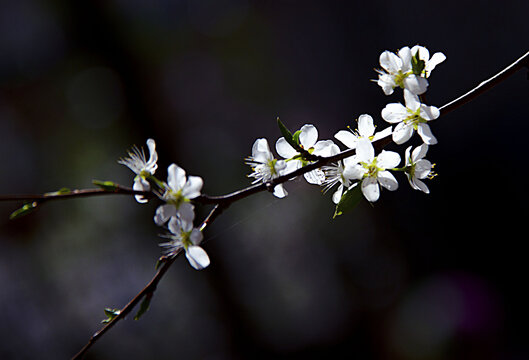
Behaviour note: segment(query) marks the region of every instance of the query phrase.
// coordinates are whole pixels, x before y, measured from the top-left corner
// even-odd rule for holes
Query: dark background
[[[445,53],[448,59],[433,72],[427,97],[429,104],[441,106],[502,69],[529,50],[528,2],[524,1],[407,1],[319,1],[169,0],[57,1],[0,1],[0,113],[1,193],[41,193],[65,187],[86,189],[94,178],[132,185],[133,173],[116,162],[134,144],[144,146],[150,136],[158,142],[159,177],[165,179],[167,166],[174,161],[192,174],[204,177],[204,193],[218,196],[247,186],[250,169],[243,163],[257,137],[267,137],[272,144],[280,136],[274,121],[278,115],[293,131],[308,122],[318,127],[321,139],[328,139],[366,112],[383,128],[379,111],[389,102],[401,101],[400,91],[387,98],[374,82],[380,52],[418,44]],[[427,153],[439,176],[429,182],[430,196],[410,189],[404,176],[399,176],[400,188],[395,192],[384,191],[374,207],[364,202],[353,212],[332,221],[333,205],[329,196],[300,180],[286,185],[290,195],[282,201],[265,192],[235,204],[207,230],[204,246],[213,262],[205,271],[194,271],[183,258],[177,261],[160,284],[147,314],[139,321],[122,321],[95,345],[86,359],[310,359],[333,358],[378,359],[528,359],[526,253],[527,189],[526,147],[528,90],[527,71],[521,71],[479,98],[431,124],[439,143]],[[161,231],[151,220],[158,202],[140,206],[132,198],[116,196],[50,203],[30,216],[9,222],[8,216],[19,204],[0,204],[0,359],[59,359],[72,357],[100,326],[104,307],[122,307],[153,277]]]

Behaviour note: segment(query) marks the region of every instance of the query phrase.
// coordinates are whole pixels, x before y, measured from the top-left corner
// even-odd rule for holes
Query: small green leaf
[[[44,195],[46,196],[50,196],[63,195],[71,193],[71,189],[64,187],[58,190],[59,191],[45,193]]]
[[[294,142],[295,142],[297,146],[296,148],[299,148],[300,146],[300,142],[299,137],[301,133],[301,130],[299,130],[295,132],[292,137]]]
[[[107,317],[107,319],[100,321],[103,323],[108,323],[110,322],[122,312],[118,309],[106,308],[104,310],[105,314]]]
[[[420,59],[419,56],[419,52],[418,50],[414,56],[413,55],[411,60],[412,64],[412,70],[413,74],[418,75],[420,76],[422,73],[425,67],[425,61]]]
[[[118,185],[111,181],[105,181],[93,180],[92,183],[102,189],[106,191],[115,191],[118,189]]]
[[[350,211],[356,207],[362,198],[361,185],[356,185],[358,186],[353,187],[344,192],[338,204],[337,204],[333,219],[341,215],[346,212]]]
[[[11,221],[12,220],[27,215],[37,209],[38,203],[36,202],[30,202],[32,203],[27,203],[25,204],[20,208],[12,212],[9,217]]]
[[[299,135],[297,131],[294,135],[290,132],[290,131],[281,121],[278,116],[277,120],[278,126],[280,130],[282,135],[285,139],[292,147],[298,151],[302,150],[301,149],[298,142],[299,142]],[[296,141],[295,137],[297,133],[297,139]]]
[[[140,307],[134,318],[134,320],[139,320],[142,315],[149,309],[151,300],[153,296],[153,293],[151,292],[149,293],[147,293],[143,299],[140,305]]]

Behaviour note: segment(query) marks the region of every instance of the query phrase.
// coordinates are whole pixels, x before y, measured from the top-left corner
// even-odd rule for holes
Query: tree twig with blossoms
[[[199,270],[209,267],[211,260],[201,245],[206,228],[233,203],[262,191],[269,191],[278,198],[285,198],[288,194],[284,184],[299,176],[303,176],[309,184],[321,186],[324,193],[336,187],[331,200],[336,204],[335,217],[350,210],[363,198],[372,203],[380,199],[382,188],[393,192],[400,187],[394,173],[403,172],[412,188],[429,194],[429,190],[424,180],[434,178],[433,164],[425,158],[429,147],[438,143],[430,128],[431,122],[473,99],[524,67],[529,68],[529,51],[503,70],[460,97],[439,108],[422,102],[421,97],[428,89],[431,72],[447,58],[440,51],[431,56],[426,48],[418,45],[411,48],[405,46],[396,53],[385,51],[380,55],[377,83],[386,95],[393,94],[397,88],[402,89],[404,103],[390,103],[381,110],[381,117],[388,125],[378,133],[372,116],[364,114],[359,116],[357,129],[339,130],[334,137],[347,148],[343,150],[331,140],[318,140],[318,131],[314,125],[308,124],[293,133],[278,119],[278,125],[282,135],[275,143],[275,149],[281,159],[274,157],[267,139],[261,138],[255,141],[246,162],[251,168],[252,186],[221,196],[202,195],[203,179],[197,176],[187,176],[186,171],[174,163],[169,166],[167,181],[160,180],[155,176],[158,158],[154,139],[147,139],[148,157],[142,149],[135,147],[119,163],[128,167],[135,175],[132,188],[109,181],[93,181],[97,188],[74,190],[63,188],[55,192],[33,195],[0,195],[2,201],[24,201],[24,205],[11,214],[12,219],[27,215],[49,201],[83,197],[119,194],[133,196],[140,205],[154,199],[160,201],[153,218],[157,225],[166,227],[167,233],[161,236],[165,241],[160,243],[162,254],[158,260],[156,273],[145,287],[121,309],[105,308],[106,319],[103,326],[73,358],[80,358],[109,330],[139,305],[134,319],[139,319],[148,309],[158,284],[178,256],[183,253],[192,267]],[[406,143],[416,132],[424,143],[414,149],[410,145],[404,150],[404,161],[397,152],[384,150],[385,146],[393,142],[398,145]],[[213,205],[208,215],[195,227],[195,208],[199,205]]]

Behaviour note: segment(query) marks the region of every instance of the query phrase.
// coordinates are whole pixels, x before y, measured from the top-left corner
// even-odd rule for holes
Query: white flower
[[[433,164],[424,158],[428,150],[428,145],[423,144],[411,151],[411,146],[405,150],[405,156],[406,166],[405,173],[412,188],[428,194],[429,190],[425,183],[420,180],[427,178],[431,178],[436,175],[432,172]]]
[[[179,216],[175,216],[170,219],[168,227],[172,234],[167,236],[171,241],[159,245],[165,249],[164,252],[166,256],[174,256],[183,248],[186,254],[186,257],[193,268],[200,270],[205,268],[210,264],[210,260],[205,250],[204,250],[199,246],[203,238],[202,232],[198,229],[193,227],[193,217],[189,219],[185,219]]]
[[[148,139],[147,143],[150,155],[148,161],[143,150],[135,146],[128,153],[129,157],[120,159],[118,163],[126,166],[136,174],[133,185],[133,189],[137,191],[150,191],[151,187],[147,177],[154,175],[157,168],[157,162],[158,156],[155,147],[155,141],[152,139]],[[145,203],[149,200],[140,195],[136,195],[135,198],[140,203]]]
[[[413,93],[418,95],[422,94],[427,90],[428,82],[426,79],[413,73],[412,62],[412,52],[409,47],[405,47],[399,50],[398,55],[389,51],[385,51],[380,55],[379,62],[384,71],[378,70],[379,76],[377,83],[383,90],[386,95],[389,95],[393,93],[395,87],[400,87],[404,89],[407,89]]]
[[[364,139],[358,142],[356,150],[356,160],[358,163],[352,167],[348,172],[352,179],[362,180],[361,189],[364,196],[368,201],[373,202],[377,201],[380,195],[379,184],[391,191],[398,189],[398,183],[395,178],[387,169],[395,168],[400,162],[400,158],[399,154],[391,151],[382,151],[376,158],[374,154],[374,148],[369,140]]]
[[[267,140],[264,138],[260,138],[255,141],[252,148],[252,156],[246,159],[246,163],[252,167],[253,173],[247,176],[255,178],[253,184],[261,182],[265,183],[283,174],[287,166],[285,160],[276,160],[270,150]],[[273,194],[280,199],[288,195],[287,191],[284,188],[282,184],[278,184],[274,188]]]
[[[322,185],[324,194],[337,184],[340,184],[332,197],[332,201],[336,204],[338,204],[343,194],[344,191],[353,187],[358,183],[351,184],[353,179],[350,172],[353,166],[357,165],[356,156],[352,156],[339,161],[335,164],[332,164],[322,167],[325,174],[325,180]],[[338,154],[341,151],[337,145],[332,145],[330,156]]]
[[[203,181],[201,177],[195,176],[190,176],[186,179],[186,172],[181,168],[175,164],[171,164],[168,169],[168,182],[164,184],[165,192],[162,197],[166,204],[159,206],[156,211],[154,220],[157,225],[162,225],[172,217],[179,213],[182,218],[188,220],[194,217],[194,207],[189,201],[199,196],[203,185]]]
[[[354,131],[341,130],[334,135],[336,139],[340,141],[346,146],[351,149],[355,149],[357,142],[361,139],[366,138],[372,141],[376,141],[387,136],[391,135],[391,126],[387,128],[382,131],[375,133],[375,126],[373,122],[373,118],[369,115],[365,114],[361,114],[357,120],[358,124],[358,129]]]
[[[435,119],[440,116],[440,112],[438,108],[434,106],[427,106],[421,103],[418,96],[404,89],[405,106],[399,103],[393,103],[386,105],[381,114],[383,119],[390,123],[397,123],[392,136],[394,142],[398,144],[402,144],[409,140],[413,134],[414,130],[417,130],[418,134],[427,145],[433,145],[437,143],[437,139],[433,135],[427,122]]]
[[[417,45],[411,48],[411,52],[415,57],[418,51],[419,57],[418,55],[419,59],[424,61],[425,65],[421,76],[428,78],[435,67],[446,59],[446,57],[443,53],[439,52],[436,53],[430,58],[429,50],[422,46]]]
[[[329,156],[330,152],[330,147],[335,144],[331,140],[317,141],[318,137],[318,130],[312,125],[306,124],[300,129],[299,140],[300,146],[311,154],[318,156]],[[284,173],[289,173],[309,164],[310,162],[303,159],[301,155],[286,141],[283,136],[276,141],[276,150],[279,155],[286,159],[287,168],[285,169]],[[325,179],[325,175],[321,169],[317,169],[304,174],[305,179],[312,184],[321,185]]]

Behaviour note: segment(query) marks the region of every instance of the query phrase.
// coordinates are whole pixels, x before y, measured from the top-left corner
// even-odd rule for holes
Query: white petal
[[[332,156],[334,154],[334,150],[336,146],[332,140],[319,140],[314,146],[314,150],[312,154],[315,155],[326,157]]]
[[[168,227],[171,233],[177,235],[179,235],[182,231],[182,223],[181,219],[175,216],[174,216],[172,217],[171,217],[168,223]]]
[[[413,134],[413,127],[403,122],[400,122],[395,128],[393,132],[392,137],[393,141],[397,144],[402,144],[409,140]]]
[[[346,146],[351,149],[357,148],[356,147],[356,145],[358,138],[350,131],[345,130],[341,130],[333,136],[341,142]]]
[[[315,170],[308,172],[304,174],[304,177],[308,183],[316,185],[322,185],[325,180],[325,176],[324,172],[320,169],[315,169]]]
[[[282,157],[286,159],[292,158],[294,156],[298,154],[296,150],[286,141],[284,137],[280,137],[277,141],[275,146],[276,148],[277,153]]]
[[[375,131],[375,127],[373,122],[373,118],[369,115],[367,114],[363,114],[359,116],[358,121],[358,131],[360,135],[365,137],[369,137],[373,135]]]
[[[350,179],[361,180],[365,174],[366,173],[366,169],[362,166],[358,164],[355,165],[346,167],[343,172],[343,176],[348,179]]]
[[[356,152],[357,160],[360,162],[368,162],[370,163],[374,158],[374,156],[375,152],[370,140],[366,139],[360,139],[357,143]]]
[[[408,76],[403,80],[404,87],[414,94],[418,95],[422,94],[426,92],[428,86],[428,82],[425,78],[412,74]]]
[[[431,193],[430,192],[428,188],[424,182],[418,179],[414,179],[414,183],[416,187],[416,189],[422,191],[427,194]]]
[[[378,183],[376,179],[369,177],[362,181],[361,189],[364,196],[367,200],[371,202],[375,202],[379,199],[380,193],[380,191]]]
[[[401,69],[402,65],[402,60],[395,54],[389,51],[385,51],[380,55],[379,60],[381,67],[389,73],[393,74],[398,72]]]
[[[395,191],[398,187],[398,183],[394,176],[388,171],[380,171],[377,178],[379,183],[385,188],[391,191]]]
[[[158,155],[157,155],[155,142],[153,139],[149,139],[148,138],[147,143],[149,149],[150,157],[146,165],[145,171],[146,170],[152,174],[154,174],[157,168],[157,165]]]
[[[432,163],[429,161],[425,159],[419,159],[416,163],[414,171],[414,176],[419,179],[422,179],[427,177],[431,171],[432,167]]]
[[[358,164],[358,157],[355,155],[348,157],[342,160],[345,168],[350,167],[352,167]]]
[[[318,132],[315,126],[307,124],[301,128],[301,130],[299,136],[299,140],[304,149],[308,150],[310,148],[314,146],[318,138]]]
[[[428,124],[424,123],[420,123],[419,125],[418,123],[418,133],[424,142],[425,143],[429,145],[433,145],[437,144],[437,140],[433,134],[432,133],[430,128]]]
[[[415,111],[420,108],[421,104],[421,103],[418,96],[414,93],[408,90],[409,89],[404,89],[403,93],[405,101],[406,108]]]
[[[191,242],[195,245],[198,245],[202,242],[203,238],[203,234],[201,231],[196,228],[195,228],[191,231],[190,238]]]
[[[395,83],[394,77],[390,75],[386,74],[380,74],[377,83],[382,89],[386,96],[387,95],[391,95],[394,91],[394,89],[397,85]]]
[[[344,188],[343,184],[340,184],[338,188],[334,193],[332,197],[332,200],[334,204],[338,204],[341,199],[343,192]]]
[[[419,107],[421,108],[420,112],[420,116],[426,120],[432,120],[436,119],[440,116],[440,112],[438,108],[434,106],[427,106],[423,104]]]
[[[402,62],[401,70],[404,74],[405,73],[411,70],[411,60],[412,56],[411,51],[409,47],[404,47],[399,50],[398,55]]]
[[[171,217],[176,216],[177,210],[176,212],[176,208],[172,205],[168,204],[164,204],[164,205],[159,206],[156,210],[154,218],[154,222],[158,225],[160,226],[166,223]]]
[[[265,138],[258,138],[254,143],[252,149],[252,157],[256,157],[259,153],[264,153],[268,156],[270,153],[268,142]]]
[[[201,190],[203,185],[203,181],[201,177],[197,176],[189,176],[182,190],[182,194],[185,198],[189,199],[193,199],[199,196],[200,196]]]
[[[168,184],[170,188],[174,191],[177,191],[183,188],[183,187],[186,183],[186,172],[180,167],[173,163],[169,166],[168,171]]]
[[[133,190],[138,191],[148,191],[150,190],[150,186],[149,182],[144,179],[140,176],[136,176],[134,180],[133,186]],[[138,203],[146,203],[149,201],[144,196],[140,195],[135,195],[135,198]]]
[[[427,71],[427,76],[429,76],[431,71],[439,64],[443,62],[446,58],[446,57],[443,53],[439,52],[436,52],[432,57],[426,64],[425,67],[426,73]]]
[[[426,64],[429,60],[430,56],[429,51],[425,47],[417,45],[416,44],[413,48],[412,46],[411,52],[414,57],[416,56],[417,52],[419,52],[419,59],[424,60]]]
[[[282,184],[278,184],[280,185],[275,186],[273,193],[273,195],[279,198],[283,198],[287,196],[288,194],[288,192],[284,188]]]
[[[375,134],[373,137],[372,141],[376,141],[383,138],[390,136],[392,133],[392,128],[393,127],[389,126],[383,130],[376,133]]]
[[[377,157],[377,165],[382,168],[386,169],[390,168],[394,168],[398,166],[401,160],[400,156],[397,152],[383,150]]]
[[[197,270],[201,270],[205,268],[210,265],[210,260],[207,254],[201,247],[192,245],[186,249],[186,257],[193,268]]]
[[[408,117],[408,113],[406,107],[399,103],[390,103],[385,106],[381,113],[382,118],[389,123],[397,123],[402,121]]]
[[[193,221],[195,216],[194,211],[194,205],[188,202],[183,202],[179,207],[177,211],[179,217],[182,221],[183,223],[188,224],[190,225],[188,226],[183,226],[185,231],[188,231],[192,229],[193,225]]]
[[[412,153],[411,156],[413,162],[416,162],[421,159],[425,157],[428,150],[428,145],[423,143],[421,146],[415,148]]]

